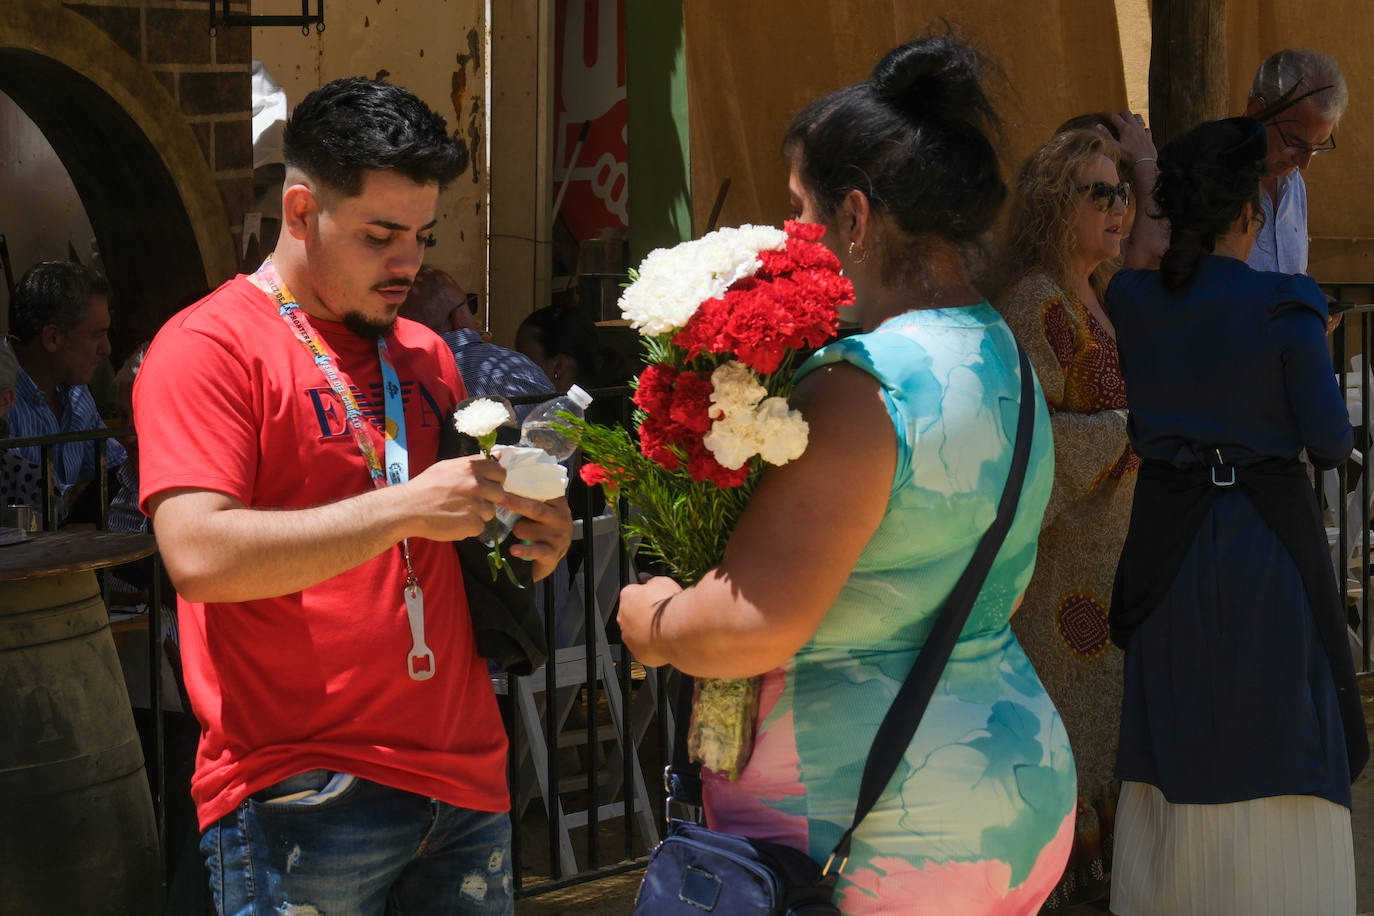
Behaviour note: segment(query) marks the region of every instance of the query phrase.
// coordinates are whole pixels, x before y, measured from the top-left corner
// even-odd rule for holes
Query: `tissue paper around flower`
[[[502,487],[510,493],[527,498],[542,501],[554,499],[565,494],[568,480],[567,471],[554,457],[541,448],[520,446],[499,446],[492,452],[507,473]]]

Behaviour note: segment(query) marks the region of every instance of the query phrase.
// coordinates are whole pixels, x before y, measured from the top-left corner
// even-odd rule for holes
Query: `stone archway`
[[[152,73],[90,21],[48,0],[4,0],[6,14],[0,17],[0,88],[37,124],[65,166],[84,205],[102,253],[118,315],[111,337],[117,356],[152,334],[192,294],[217,285],[235,272],[237,262],[225,210],[213,176],[193,132],[165,88]]]

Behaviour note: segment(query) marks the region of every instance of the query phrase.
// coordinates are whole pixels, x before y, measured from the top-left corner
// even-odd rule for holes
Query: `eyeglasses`
[[[473,292],[465,294],[464,303],[471,314],[477,314],[479,307],[479,298],[477,293]]]
[[[1283,123],[1296,123],[1292,121],[1285,121],[1271,120],[1266,123],[1274,127],[1279,135],[1284,147],[1302,155],[1310,155],[1314,156],[1336,150],[1336,144],[1333,133],[1323,142],[1314,146],[1292,137],[1282,128]]]
[[[1080,193],[1086,191],[1090,201],[1096,209],[1103,212],[1110,211],[1117,197],[1121,199],[1123,207],[1129,207],[1131,189],[1129,181],[1123,181],[1115,185],[1105,181],[1096,181],[1091,183],[1078,186],[1075,190]]]

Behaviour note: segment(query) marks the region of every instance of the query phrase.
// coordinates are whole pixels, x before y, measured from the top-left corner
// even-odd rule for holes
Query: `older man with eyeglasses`
[[[1247,101],[1245,114],[1266,124],[1268,145],[1267,174],[1263,182],[1261,202],[1264,221],[1247,262],[1253,269],[1288,273],[1306,273],[1308,264],[1307,196],[1302,172],[1316,156],[1336,149],[1334,131],[1348,103],[1348,89],[1339,64],[1332,57],[1312,49],[1285,49],[1270,56],[1258,67]]]

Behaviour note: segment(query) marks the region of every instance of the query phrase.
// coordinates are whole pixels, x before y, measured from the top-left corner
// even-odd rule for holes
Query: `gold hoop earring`
[[[860,264],[865,262],[868,254],[867,250],[863,248],[859,248],[859,253],[857,257],[855,256],[856,242],[850,241],[847,251],[849,256],[855,264]]]

